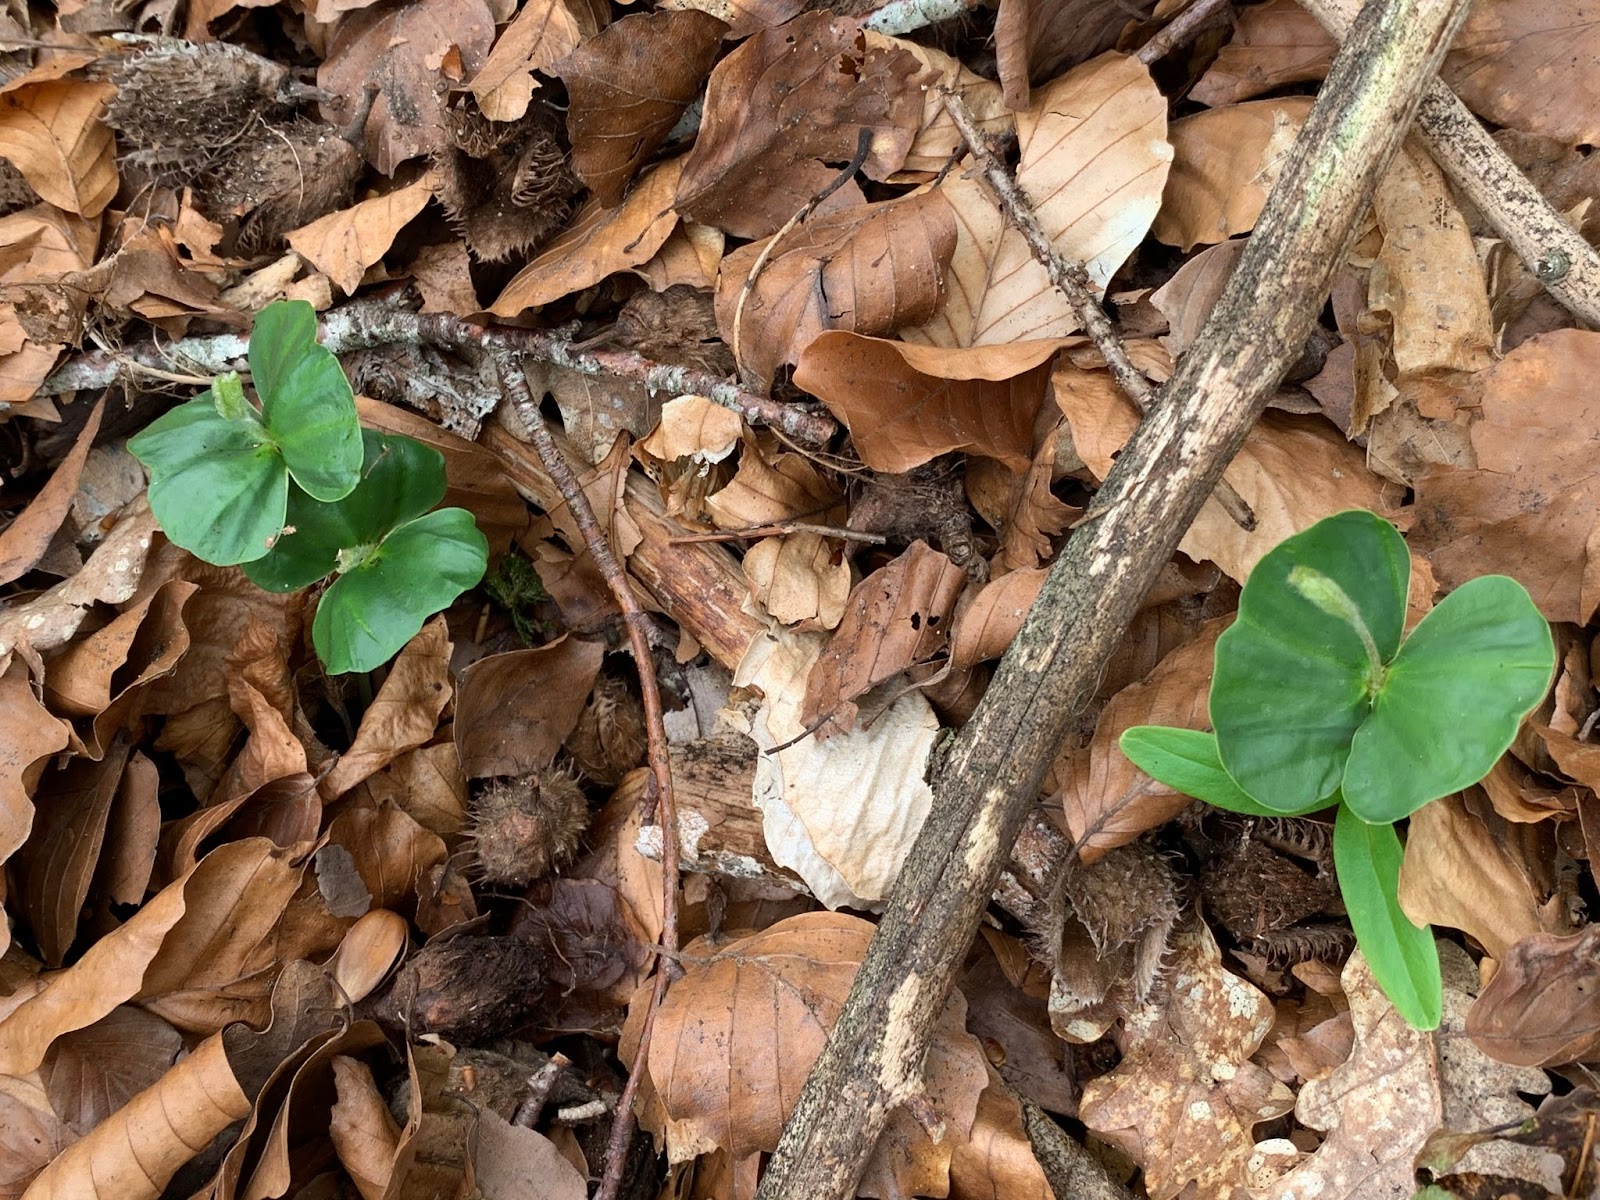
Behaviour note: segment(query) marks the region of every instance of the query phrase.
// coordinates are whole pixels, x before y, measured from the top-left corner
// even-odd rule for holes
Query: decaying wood
[[[844,1200],[852,1195],[891,1110],[919,1097],[929,1038],[1006,858],[1071,718],[1093,693],[1097,679],[1147,591],[1303,345],[1364,212],[1464,14],[1466,0],[1369,0],[1331,70],[1243,255],[1204,329],[1108,476],[1091,513],[1063,551],[978,709],[935,774],[935,805],[905,864],[829,1043],[813,1068],[757,1193],[761,1200]]]
[[[1435,78],[1425,92],[1415,120],[1415,129],[1432,157],[1458,190],[1477,207],[1487,221],[1552,296],[1590,327],[1600,328],[1600,255],[1533,185],[1447,85]],[[1301,0],[1302,5],[1336,38],[1345,38],[1358,9],[1357,0]]]

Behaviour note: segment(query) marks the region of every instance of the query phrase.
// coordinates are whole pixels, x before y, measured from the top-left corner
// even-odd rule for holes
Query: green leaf
[[[1469,581],[1451,593],[1418,624],[1394,658],[1369,718],[1355,735],[1343,782],[1345,803],[1367,822],[1389,822],[1409,815],[1424,804],[1480,781],[1510,746],[1524,717],[1543,700],[1555,669],[1555,650],[1550,627],[1519,582],[1504,576],[1486,576]]]
[[[316,317],[311,305],[303,300],[271,303],[257,315],[250,339],[249,358],[253,380],[261,401],[264,421],[296,483],[316,500],[334,501],[348,494],[358,483],[363,454],[361,433],[351,387],[337,358],[316,341]]]
[[[313,624],[313,644],[330,673],[371,670],[387,661],[419,631],[426,620],[480,580],[487,563],[487,542],[467,511],[449,507],[429,513],[399,527],[333,583],[320,600]]]
[[[335,570],[341,551],[378,546],[393,530],[431,509],[444,496],[446,481],[444,457],[436,450],[406,436],[387,436],[368,430],[363,431],[364,460],[359,485],[343,499],[327,503],[316,500],[297,486],[290,487],[286,523],[289,529],[278,539],[269,555],[245,567],[247,575],[264,590],[290,592],[320,580]]]
[[[1125,730],[1118,741],[1123,753],[1142,771],[1164,785],[1216,807],[1251,816],[1295,815],[1321,806],[1320,802],[1313,803],[1312,809],[1279,810],[1264,805],[1243,791],[1222,766],[1214,734],[1163,726],[1135,726]]]
[[[210,390],[171,410],[128,441],[128,448],[150,473],[149,499],[154,515],[170,540],[209,563],[229,566],[266,556],[285,519],[288,483],[282,460],[253,410],[230,420],[219,411],[216,395]]]
[[[1245,792],[1284,811],[1308,811],[1339,788],[1353,737],[1367,716],[1383,665],[1396,652],[1402,634],[1410,563],[1407,548],[1394,527],[1371,512],[1356,510],[1332,516],[1279,544],[1256,565],[1241,595],[1238,620],[1218,639],[1209,708],[1224,767]]]
[[[1346,909],[1358,943],[1374,977],[1397,1011],[1416,1029],[1429,1030],[1438,1027],[1442,1012],[1442,984],[1437,949],[1431,930],[1410,923],[1396,898],[1403,848],[1391,824],[1367,824],[1345,805],[1341,805],[1334,829],[1334,864]]]

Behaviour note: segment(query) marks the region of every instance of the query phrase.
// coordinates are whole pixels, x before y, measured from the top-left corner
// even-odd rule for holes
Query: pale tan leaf
[[[0,156],[10,160],[44,200],[66,211],[85,217],[97,217],[115,195],[118,187],[113,132],[100,119],[106,101],[115,91],[114,85],[75,79],[44,81],[0,96]]]
[[[1570,145],[1600,142],[1600,123],[1590,99],[1594,85],[1594,63],[1600,54],[1600,16],[1583,0],[1543,0],[1538,4],[1495,3],[1475,5],[1445,60],[1440,75],[1474,111],[1497,124],[1557,138]]]
[[[638,444],[638,449],[665,463],[681,458],[691,458],[700,463],[722,462],[740,444],[744,423],[738,414],[701,396],[679,396],[663,405],[658,426]]]
[[[792,519],[803,519],[821,522],[832,519],[829,511],[842,506],[839,492],[802,454],[774,453],[769,457],[753,435],[746,433],[737,474],[727,486],[707,498],[706,508],[720,529],[733,529],[760,526]]]
[[[1100,291],[1147,233],[1160,205],[1174,149],[1167,143],[1166,101],[1138,60],[1108,53],[1071,71],[1039,91],[1031,108],[1015,116],[1021,156],[1016,175],[1019,188],[1030,200],[1053,247],[1066,258],[1082,262]],[[1077,327],[1076,318],[1016,230],[1007,224],[984,187],[965,172],[952,172],[939,187],[956,212],[958,237],[950,272],[950,296],[940,314],[922,326],[902,332],[907,339],[947,347],[998,344],[1063,336]]]
[[[248,1114],[251,1106],[231,1069],[220,1035],[213,1035],[168,1070],[155,1085],[143,1091],[53,1161],[28,1189],[29,1200],[156,1200],[174,1174],[227,1127]]]
[[[395,912],[383,909],[373,909],[359,918],[347,932],[326,967],[339,987],[340,992],[351,1004],[358,1003],[374,991],[396,965],[406,949],[409,933],[405,919]]]
[[[708,291],[715,287],[725,241],[723,233],[714,227],[690,222],[681,222],[650,260],[634,268],[634,273],[644,279],[654,292],[664,292],[677,284]]]
[[[494,121],[515,121],[525,116],[534,89],[539,86],[531,73],[545,70],[578,47],[581,35],[577,21],[564,0],[526,0],[514,21],[501,33],[483,66],[468,84],[485,116]]]
[[[347,295],[355,292],[366,269],[380,261],[401,229],[422,211],[432,194],[433,180],[426,176],[409,185],[330,214],[287,234],[289,245],[325,274]]]
[[[999,86],[969,70],[954,57],[942,51],[908,40],[868,32],[868,44],[882,44],[902,49],[916,58],[930,71],[937,74],[939,83],[925,89],[921,124],[903,165],[887,182],[924,182],[944,169],[964,142],[941,98],[940,86],[950,87],[960,96],[977,119],[980,128],[993,137],[1014,132],[1014,115],[1005,105]]]
[[[757,600],[771,617],[787,625],[813,621],[823,629],[834,629],[843,617],[850,590],[851,574],[849,562],[826,537],[813,532],[801,532],[761,539],[747,551],[741,565]]]
[[[951,1195],[959,1200],[1057,1200],[1038,1161],[1023,1122],[1021,1105],[991,1065],[988,1086],[981,1094],[970,1137],[956,1147],[951,1160]]]
[[[30,682],[27,666],[19,659],[12,658],[0,676],[0,864],[7,860],[27,839],[33,820],[32,790],[43,767],[43,759],[66,746],[71,727],[48,712],[38,700]]]
[[[333,1057],[332,1067],[337,1096],[329,1115],[329,1136],[340,1161],[364,1200],[382,1200],[386,1192],[399,1146],[400,1130],[377,1088],[370,1069],[364,1062],[344,1055]]]
[[[1032,98],[1029,81],[1048,78],[1065,66],[1074,65],[1118,46],[1122,32],[1147,15],[1146,9],[1165,12],[1172,6],[1156,6],[1152,0],[1002,0],[995,21],[994,44],[996,64],[1008,106],[1016,110],[1028,107]]]
[[[657,7],[670,11],[700,10],[725,22],[729,27],[725,37],[732,40],[741,40],[762,30],[782,25],[805,8],[804,0],[663,0]]]
[[[1322,80],[1337,45],[1309,10],[1292,0],[1269,0],[1265,3],[1238,10],[1232,37],[1190,93],[1190,98],[1211,108],[1233,104],[1294,83]]]
[[[549,1138],[535,1130],[511,1124],[493,1110],[485,1110],[480,1116],[475,1132],[474,1175],[482,1195],[493,1200],[585,1200],[588,1194],[587,1179],[561,1153]]]
[[[1255,101],[1200,113],[1173,122],[1169,134],[1174,154],[1160,209],[1149,231],[1158,239],[1188,252],[1197,244],[1213,244],[1252,229],[1269,192],[1286,163],[1289,150],[1310,110],[1311,100],[1307,96]]]
[[[662,246],[679,222],[672,203],[684,160],[678,158],[650,169],[619,207],[605,208],[595,199],[586,204],[569,227],[511,279],[489,310],[499,316],[512,317],[595,284],[607,276],[648,262]]]
[[[980,662],[1001,657],[1018,632],[1041,588],[1048,573],[1043,567],[1011,571],[987,583],[966,603],[958,608],[950,651],[951,670],[956,672],[969,668]]]

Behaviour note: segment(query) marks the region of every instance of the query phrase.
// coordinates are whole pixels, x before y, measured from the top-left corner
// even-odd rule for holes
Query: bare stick
[[[740,414],[752,425],[768,425],[805,446],[821,446],[837,432],[838,426],[828,415],[756,395],[722,379],[696,369],[654,362],[631,350],[579,351],[565,333],[473,325],[446,314],[420,314],[366,299],[331,311],[322,317],[322,343],[337,355],[388,344],[424,342],[470,350],[510,349],[523,356],[588,375],[628,379],[669,395],[701,395]],[[151,343],[126,347],[114,353],[96,351],[73,356],[39,388],[42,395],[109,386],[125,376],[131,364],[167,369],[175,362],[190,366],[199,374],[213,375],[244,366],[248,339],[236,334],[188,338],[158,346]]]
[[[1431,156],[1552,296],[1583,322],[1600,329],[1600,256],[1524,175],[1447,85],[1435,78],[1426,90],[1414,126]],[[1334,38],[1344,39],[1357,12],[1356,0],[1300,0]]]
[[[1129,359],[1125,347],[1099,301],[1094,284],[1082,262],[1067,259],[1056,250],[1040,224],[1031,203],[991,147],[970,109],[956,91],[944,89],[941,97],[950,116],[969,147],[984,179],[1009,222],[1019,230],[1036,260],[1043,266],[1052,283],[1064,295],[1082,327],[1105,359],[1113,379],[1141,412],[1148,412],[1155,393],[1151,384]],[[1257,520],[1249,505],[1225,479],[1216,488],[1216,498],[1231,518],[1246,531],[1254,530]]]
[[[776,523],[714,532],[686,534],[670,538],[671,544],[689,544],[738,541],[797,533],[812,533],[824,537],[873,545],[884,545],[888,539],[883,535],[800,521],[785,521]]]
[[[502,380],[546,471],[565,500],[587,548],[622,611],[639,677],[647,735],[647,758],[655,783],[656,816],[663,831],[663,916],[662,945],[673,955],[679,949],[677,901],[679,882],[676,811],[659,688],[649,641],[649,624],[626,573],[618,561],[573,470],[555,442],[533,398],[523,369],[512,353],[503,352],[496,357]],[[654,1011],[662,999],[671,967],[664,961],[657,966],[657,977],[636,1057],[614,1115],[605,1168],[596,1200],[614,1200],[618,1189],[632,1127],[632,1107],[644,1070]]]
[[[1195,36],[1229,4],[1230,0],[1195,0],[1188,7],[1159,31],[1136,53],[1135,57],[1146,66],[1150,66]]]
[[[844,1200],[853,1194],[891,1111],[919,1094],[931,1035],[1014,839],[1074,715],[1086,701],[1147,591],[1304,344],[1379,178],[1411,123],[1424,85],[1436,69],[1464,13],[1467,0],[1369,0],[1333,67],[1235,272],[1198,338],[1104,482],[1105,513],[1073,534],[974,714],[935,773],[935,803],[899,878],[836,1026],[809,1076],[758,1192],[759,1200]]]

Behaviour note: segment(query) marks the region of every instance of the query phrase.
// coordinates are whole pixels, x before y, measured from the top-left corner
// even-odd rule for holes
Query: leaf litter
[[[1140,414],[971,164],[939,88],[960,94],[1059,253],[1083,264],[1135,367],[1159,383],[1193,343],[1307,115],[1333,43],[1292,0],[1240,5],[1165,44],[1150,41],[1184,6],[1005,0],[895,37],[874,31],[866,5],[558,0],[201,1],[10,6],[0,22],[0,428],[7,471],[0,531],[0,1196],[581,1197],[609,1171],[606,1195],[748,1196],[850,987],[880,908],[928,810],[939,738],[965,721]],[[1044,1196],[1065,1187],[1028,1114],[1045,1110],[1094,1156],[1108,1196],[1596,1195],[1594,907],[1600,814],[1594,655],[1593,334],[1563,310],[1414,142],[1385,176],[1318,332],[1226,474],[1254,527],[1214,499],[1195,522],[1058,753],[923,1072],[924,1097],[899,1110],[862,1180],[866,1196]],[[1247,821],[1210,812],[1144,778],[1115,748],[1122,729],[1151,720],[1202,729],[1211,650],[1254,563],[1282,538],[1354,506],[1395,520],[1413,554],[1413,620],[1456,585],[1487,572],[1516,577],[1554,623],[1563,663],[1552,692],[1487,779],[1409,821],[1401,902],[1440,933],[1445,1022],[1418,1034],[1389,1007],[1351,943],[1318,819]],[[354,383],[364,423],[441,449],[450,491],[490,539],[491,573],[370,676],[326,675],[309,649],[317,594],[269,595],[165,542],[125,440],[242,360],[253,315],[275,299],[309,300]],[[1442,75],[1580,231],[1594,223],[1595,16],[1577,1],[1497,0],[1472,14]],[[593,528],[533,449],[503,387],[495,338],[519,337],[531,390],[593,510]],[[659,686],[642,688],[596,545],[610,546],[643,610]],[[646,758],[661,753],[674,778],[676,876]],[[631,1073],[623,1141],[607,1139]]]

